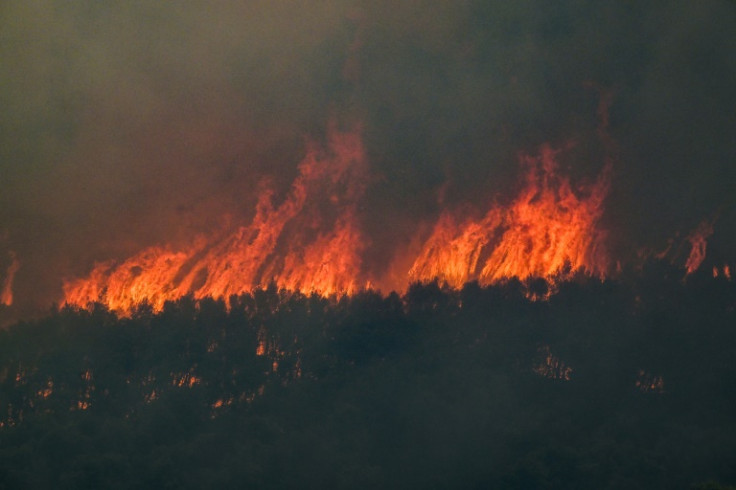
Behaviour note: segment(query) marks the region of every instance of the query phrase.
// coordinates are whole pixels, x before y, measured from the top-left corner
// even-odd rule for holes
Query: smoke
[[[151,244],[184,242],[196,233],[252,219],[259,186],[267,177],[282,199],[296,175],[308,140],[324,140],[329,120],[361,125],[372,177],[358,213],[370,243],[364,261],[379,268],[392,261],[397,244],[408,245],[421,230],[429,230],[443,209],[471,204],[486,210],[491,202],[511,199],[519,183],[518,154],[534,152],[544,143],[569,149],[559,155],[561,167],[576,182],[591,182],[613,156],[613,180],[604,218],[621,255],[640,246],[658,247],[674,236],[687,237],[702,220],[716,220],[708,251],[726,258],[736,243],[736,208],[732,189],[736,178],[736,5],[726,1],[685,2],[581,1],[462,1],[190,2],[183,4],[135,1],[120,3],[42,1],[6,2],[0,7],[0,229],[23,265],[15,278],[14,299],[32,310],[59,298],[62,278],[87,274],[95,261],[124,258]],[[616,152],[600,137],[596,111],[603,93],[611,93],[608,132]]]

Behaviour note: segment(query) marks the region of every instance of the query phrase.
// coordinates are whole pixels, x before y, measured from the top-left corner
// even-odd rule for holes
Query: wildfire
[[[510,278],[544,278],[550,283],[567,278],[580,271],[593,275],[603,276],[608,268],[608,259],[605,247],[605,233],[597,226],[603,211],[602,205],[608,189],[609,171],[607,166],[594,185],[574,191],[568,179],[558,175],[554,150],[545,145],[538,157],[525,157],[522,162],[528,168],[524,187],[514,201],[506,208],[494,206],[479,220],[466,219],[459,222],[451,213],[443,213],[409,273],[411,280],[424,282],[436,279],[456,288],[471,280],[477,280],[486,286]]]
[[[299,167],[299,172],[286,199],[279,205],[274,205],[273,191],[266,187],[260,194],[253,222],[214,240],[201,237],[188,248],[177,251],[168,246],[148,248],[121,263],[109,262],[98,264],[87,278],[66,282],[64,286],[65,303],[84,307],[91,302],[100,302],[119,312],[129,312],[142,302],[148,302],[155,310],[160,310],[165,302],[190,294],[199,299],[206,297],[226,298],[274,283],[280,288],[328,295],[353,292],[360,287],[361,253],[365,244],[355,220],[356,205],[363,192],[366,175],[363,146],[358,132],[340,132],[332,127],[327,150],[311,145]],[[337,217],[328,220],[329,214]]]
[[[177,249],[170,246],[151,247],[124,261],[97,264],[88,277],[64,283],[65,303],[84,307],[98,301],[121,313],[129,313],[144,301],[159,311],[166,301],[184,296],[226,298],[273,284],[282,289],[329,296],[352,293],[382,280],[364,272],[362,258],[367,244],[356,218],[368,173],[360,133],[331,130],[326,150],[311,144],[299,168],[299,173],[283,203],[275,204],[272,189],[263,186],[252,223],[216,237],[199,237],[188,247]],[[449,211],[442,214],[411,266],[403,270],[404,283],[438,280],[456,288],[473,279],[486,285],[512,278],[542,278],[552,285],[579,272],[601,276],[609,269],[603,231],[598,226],[608,185],[609,170],[607,166],[594,184],[574,189],[567,178],[558,175],[555,150],[545,145],[537,157],[525,156],[521,162],[526,171],[522,189],[507,207],[495,205],[478,219],[459,219]]]

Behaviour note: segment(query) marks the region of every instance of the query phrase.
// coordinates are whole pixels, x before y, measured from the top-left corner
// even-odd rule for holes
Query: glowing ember
[[[533,367],[533,371],[539,375],[550,379],[570,381],[573,370],[557,357],[552,354],[548,346],[544,346],[539,349],[539,352],[543,358],[540,362]]]
[[[602,204],[608,189],[608,166],[603,172],[595,184],[575,192],[567,179],[558,175],[554,149],[544,146],[538,158],[526,157],[522,163],[528,167],[525,186],[508,208],[494,206],[479,220],[466,220],[460,223],[449,213],[443,214],[409,273],[412,280],[425,282],[437,279],[456,288],[473,278],[485,285],[511,278],[527,279],[533,277],[546,279],[550,283],[567,278],[580,271],[593,275],[603,276],[608,268],[608,259],[604,244],[605,234],[597,225],[603,211]]]
[[[714,278],[721,277],[722,277],[728,280],[731,280],[731,276],[730,267],[728,264],[724,264],[724,265],[721,270],[716,266],[715,265],[712,269],[712,274]]]
[[[635,385],[639,390],[645,393],[657,393],[659,394],[664,393],[664,382],[662,376],[653,375],[643,370],[640,370]]]
[[[185,373],[176,373],[178,374],[171,373],[172,381],[172,386],[179,387],[186,387],[191,388],[201,383],[202,381],[200,377],[198,377],[190,372]]]
[[[53,394],[53,390],[54,384],[52,378],[49,377],[45,386],[37,391],[36,396],[43,399],[47,399]]]
[[[79,410],[87,410],[91,405],[91,400],[92,394],[95,390],[95,386],[93,380],[93,373],[88,369],[80,376],[84,383],[84,388],[79,394],[79,399],[76,404],[72,406],[72,410],[76,409]]]

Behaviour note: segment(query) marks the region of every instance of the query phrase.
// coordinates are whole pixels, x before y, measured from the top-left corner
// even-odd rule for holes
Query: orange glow
[[[98,263],[87,278],[64,282],[65,303],[85,307],[92,302],[100,302],[121,313],[130,313],[137,305],[146,302],[159,312],[165,302],[190,294],[196,299],[207,297],[222,298],[245,293],[273,282],[280,288],[324,295],[349,294],[361,287],[361,254],[365,245],[355,218],[358,199],[362,196],[366,179],[366,169],[361,138],[358,132],[340,132],[331,127],[328,149],[323,150],[313,145],[309,148],[289,193],[281,204],[275,206],[272,189],[264,188],[260,194],[252,223],[215,238],[199,237],[190,247],[177,250],[170,246],[151,247],[122,262]]]
[[[541,361],[533,367],[533,371],[539,375],[550,379],[570,381],[573,370],[558,358],[552,354],[548,346],[544,346],[539,349],[539,353],[544,357]]]
[[[177,374],[171,373],[172,381],[172,386],[179,387],[185,387],[192,388],[202,382],[202,378],[198,377],[190,372],[186,373],[179,373]]]
[[[210,408],[214,410],[233,405],[234,401],[235,400],[232,397],[228,398],[220,398],[210,405]]]
[[[424,282],[436,279],[456,288],[470,280],[478,280],[483,286],[512,278],[544,278],[551,284],[570,277],[578,271],[603,277],[608,269],[608,258],[604,241],[607,235],[597,226],[603,211],[602,203],[607,193],[610,169],[606,167],[594,185],[574,191],[568,179],[558,176],[554,150],[545,145],[538,157],[525,157],[522,162],[528,168],[523,188],[507,208],[494,206],[479,220],[467,219],[459,221],[449,212],[442,215],[409,272],[410,280]]]
[[[47,381],[46,385],[41,389],[37,391],[37,396],[40,398],[44,399],[48,399],[51,395],[53,393],[53,389],[54,385],[53,381],[50,377]]]
[[[712,274],[714,278],[721,277],[723,277],[728,280],[731,280],[731,275],[730,268],[728,264],[724,264],[724,265],[720,271],[717,266],[713,266],[712,270]]]
[[[256,352],[256,356],[261,356],[265,355],[266,351],[266,345],[264,340],[260,340],[257,347]]]
[[[707,239],[713,232],[713,225],[703,221],[693,234],[688,237],[692,247],[686,262],[685,266],[688,274],[695,272],[700,266],[704,260],[706,255]]]
[[[328,296],[354,293],[382,280],[367,276],[361,260],[367,246],[357,219],[358,203],[363,195],[368,175],[360,132],[339,132],[332,126],[326,150],[310,145],[289,192],[280,204],[275,204],[272,190],[263,185],[251,223],[212,237],[198,237],[187,247],[177,248],[167,245],[147,248],[125,261],[98,263],[86,278],[64,282],[65,303],[83,307],[98,301],[121,314],[129,314],[144,301],[160,312],[165,302],[189,295],[198,300],[206,297],[225,298],[274,284],[281,289]],[[579,272],[602,277],[608,272],[609,262],[604,243],[606,235],[598,225],[608,187],[610,169],[607,165],[594,184],[573,188],[568,179],[558,174],[555,150],[544,145],[538,157],[524,157],[521,162],[526,171],[522,189],[508,206],[493,205],[480,219],[460,218],[449,212],[442,213],[427,241],[416,240],[419,250],[397,275],[395,264],[391,272],[393,289],[401,290],[413,281],[428,282],[436,279],[458,289],[473,279],[486,286],[511,278],[544,278],[551,287]],[[265,353],[265,345],[258,345],[258,355]],[[406,257],[406,250],[398,250],[396,256]]]
[[[0,291],[0,304],[8,306],[12,305],[13,301],[13,293],[12,289],[15,276],[20,267],[20,263],[13,252],[10,253],[11,258],[11,262],[7,270],[2,284],[2,288]]]
[[[95,390],[95,386],[93,382],[93,373],[88,368],[80,377],[84,382],[85,388],[80,394],[80,399],[77,401],[76,406],[72,406],[72,409],[87,410],[91,405],[91,395]]]
[[[125,261],[98,263],[87,277],[64,283],[64,302],[81,307],[97,301],[122,314],[131,314],[139,304],[147,303],[156,311],[162,310],[165,302],[190,295],[195,299],[210,297],[224,299],[273,284],[280,289],[328,296],[350,294],[390,280],[393,289],[401,291],[410,283],[438,280],[455,288],[475,279],[485,286],[509,279],[544,278],[552,294],[555,284],[580,272],[603,278],[610,269],[604,232],[599,225],[609,181],[610,165],[606,166],[595,183],[573,187],[566,177],[559,175],[556,160],[557,151],[543,145],[539,155],[522,157],[525,178],[518,193],[508,206],[493,205],[480,218],[459,217],[448,211],[440,215],[428,240],[417,236],[411,249],[395,250],[397,260],[384,278],[370,276],[362,265],[367,243],[361,231],[357,212],[369,177],[359,131],[341,132],[332,126],[325,149],[310,144],[288,194],[277,204],[272,189],[262,184],[252,222],[208,237],[200,236],[187,246],[161,245],[147,248]],[[267,346],[259,344],[258,354],[263,355]]]
[[[640,370],[635,385],[639,390],[645,393],[664,393],[664,382],[662,376],[653,375],[643,370]]]

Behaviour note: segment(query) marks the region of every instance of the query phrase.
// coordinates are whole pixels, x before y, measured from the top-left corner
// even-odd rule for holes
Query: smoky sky
[[[369,1],[113,2],[40,0],[2,3],[0,16],[0,252],[13,249],[21,263],[16,280],[15,299],[37,308],[59,298],[61,278],[85,274],[95,261],[124,257],[147,245],[185,240],[196,233],[251,217],[258,188],[264,180],[284,192],[294,177],[307,140],[321,140],[330,121],[361,127],[372,177],[361,208],[361,223],[370,242],[367,260],[387,264],[395,244],[409,242],[418,228],[436,218],[441,209],[470,205],[480,208],[508,198],[518,180],[518,158],[546,143],[565,148],[559,165],[577,182],[594,180],[609,157],[613,162],[613,180],[604,218],[621,256],[641,247],[662,247],[669,238],[687,236],[703,219],[716,222],[709,250],[728,259],[736,246],[734,185],[736,181],[736,3],[724,0],[682,1]],[[605,139],[598,109],[604,96],[610,101]]]

